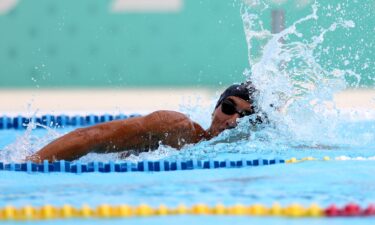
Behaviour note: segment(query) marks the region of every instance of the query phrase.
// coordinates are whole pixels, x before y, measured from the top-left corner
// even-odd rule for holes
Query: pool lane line
[[[289,159],[285,160],[285,163],[289,164],[294,163],[298,163],[308,161],[329,161],[332,159],[328,156],[324,156],[322,159],[311,157],[307,157],[299,159],[298,159],[294,157],[293,157]]]
[[[33,173],[37,172],[44,173],[56,172],[71,173],[75,173],[77,174],[94,172],[107,173],[117,172],[121,173],[132,172],[151,172],[174,171],[188,170],[205,169],[236,168],[248,167],[265,166],[267,165],[282,164],[286,161],[282,159],[255,159],[249,160],[244,159],[236,161],[228,160],[184,160],[186,161],[179,160],[171,161],[172,160],[144,161],[136,162],[117,162],[109,161],[108,163],[93,161],[95,162],[83,163],[79,161],[70,162],[62,160],[53,162],[51,163],[46,160],[39,164],[28,161],[24,163],[6,163],[0,162],[0,171],[5,171],[22,172]]]
[[[39,164],[28,161],[24,163],[6,163],[0,162],[0,171],[24,172],[31,173],[49,173],[53,172],[74,173],[78,174],[95,172],[104,173],[111,173],[116,172],[120,173],[139,172],[152,172],[175,171],[186,170],[209,169],[232,168],[238,168],[264,166],[278,164],[293,164],[310,161],[343,161],[354,160],[358,161],[375,160],[375,157],[355,157],[339,156],[331,159],[328,155],[321,158],[307,157],[299,159],[294,157],[286,160],[277,158],[268,160],[259,158],[250,160],[246,159],[236,160],[184,160],[164,160],[152,161],[128,162],[130,161],[117,162],[109,161],[108,163],[95,161],[87,163],[83,163],[80,161],[71,162],[62,160],[53,162],[51,163],[46,160]]]
[[[339,156],[332,158],[328,156],[325,156],[321,158],[307,157],[299,159],[295,158],[295,157],[288,159],[285,160],[285,163],[290,164],[294,163],[298,163],[308,161],[375,161],[375,156],[367,157],[350,157],[342,155],[343,156]]]
[[[375,204],[370,204],[362,209],[359,204],[350,203],[343,206],[339,207],[334,204],[324,208],[316,204],[305,207],[299,204],[291,204],[284,207],[275,202],[272,206],[268,207],[262,204],[245,205],[239,204],[228,206],[222,204],[218,204],[214,206],[210,206],[206,204],[196,204],[189,207],[182,204],[172,208],[162,205],[158,207],[152,207],[146,204],[136,206],[124,205],[113,205],[103,204],[96,207],[91,207],[88,205],[82,205],[82,207],[75,207],[68,204],[61,206],[45,205],[41,207],[27,206],[16,208],[12,206],[6,206],[0,209],[0,220],[12,220],[25,221],[32,220],[77,219],[103,218],[101,219],[116,218],[143,217],[170,216],[185,215],[195,216],[199,215],[222,216],[247,216],[270,217],[290,217],[295,218],[318,217],[364,217],[375,216]]]
[[[58,128],[62,127],[71,126],[84,126],[93,125],[104,122],[108,122],[114,120],[118,120],[136,117],[140,116],[140,114],[128,114],[130,115],[120,114],[116,115],[104,114],[98,115],[92,114],[81,116],[83,115],[78,115],[70,116],[62,114],[63,115],[54,115],[48,114],[41,116],[37,117],[33,116],[34,117],[29,117],[18,115],[20,116],[12,117],[4,116],[0,117],[0,130],[5,129],[23,129],[27,128],[27,124],[31,121],[33,121],[37,123],[45,126]],[[41,128],[38,125],[37,128]]]

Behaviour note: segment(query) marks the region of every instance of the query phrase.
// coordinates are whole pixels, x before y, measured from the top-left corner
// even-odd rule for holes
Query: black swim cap
[[[219,107],[220,105],[227,97],[232,96],[238,97],[250,103],[253,113],[257,115],[254,117],[249,120],[251,125],[256,126],[262,124],[268,124],[269,120],[267,114],[257,106],[257,104],[255,100],[256,99],[258,90],[255,87],[250,81],[247,81],[247,82],[239,84],[232,85],[225,90],[221,95],[215,107],[215,109]]]
[[[232,96],[238,97],[252,104],[254,103],[254,99],[256,91],[256,90],[253,84],[249,81],[247,81],[247,82],[239,84],[236,84],[232,85],[225,90],[221,95],[215,107],[215,110],[227,97]]]

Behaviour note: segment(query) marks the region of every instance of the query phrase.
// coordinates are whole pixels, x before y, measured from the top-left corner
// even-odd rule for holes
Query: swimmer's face
[[[213,113],[212,118],[212,122],[210,127],[208,131],[212,136],[216,136],[224,130],[233,128],[237,126],[237,119],[238,119],[246,115],[250,115],[252,112],[251,104],[241,98],[233,96],[229,96],[217,107]]]

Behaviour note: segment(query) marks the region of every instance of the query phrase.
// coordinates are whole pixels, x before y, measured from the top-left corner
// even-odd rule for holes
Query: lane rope
[[[116,172],[120,173],[131,172],[153,172],[172,171],[185,170],[208,169],[233,168],[253,167],[280,164],[291,164],[300,163],[308,161],[339,161],[356,160],[360,161],[371,160],[375,160],[375,156],[369,157],[355,157],[339,156],[331,159],[328,155],[321,158],[307,157],[299,159],[295,158],[285,159],[259,159],[223,160],[165,160],[132,162],[127,161],[117,162],[112,161],[106,162],[100,162],[96,161],[87,163],[83,163],[80,161],[71,162],[62,160],[53,162],[51,163],[46,160],[41,163],[34,163],[29,161],[24,163],[8,163],[0,162],[0,171],[26,172],[29,173],[49,173],[53,172],[72,173],[80,174],[93,172],[108,173]]]
[[[188,207],[182,204],[172,208],[162,204],[158,207],[152,207],[146,204],[142,204],[138,206],[101,204],[96,207],[92,207],[85,205],[77,208],[68,204],[61,206],[45,205],[41,207],[27,206],[16,208],[12,206],[6,206],[0,209],[0,220],[51,220],[55,219],[92,218],[101,218],[105,219],[112,218],[147,217],[179,215],[189,215],[193,216],[198,215],[223,216],[223,215],[232,216],[255,216],[272,217],[270,216],[299,218],[308,217],[364,217],[375,216],[375,204],[370,204],[366,207],[362,208],[359,204],[350,203],[340,207],[333,204],[325,208],[321,207],[315,203],[307,207],[300,204],[293,204],[282,207],[279,203],[275,203],[269,207],[262,204],[245,205],[239,204],[231,206],[226,206],[222,204],[218,204],[214,206],[210,206],[206,204],[198,204]]]
[[[129,162],[130,161],[117,162],[109,161],[108,163],[93,161],[95,162],[83,163],[79,161],[71,162],[62,160],[53,162],[51,163],[46,160],[41,163],[34,163],[29,161],[24,163],[6,163],[0,162],[0,171],[8,171],[34,173],[36,172],[47,173],[53,172],[74,173],[80,174],[83,173],[98,172],[105,173],[118,172],[122,173],[127,172],[154,172],[169,171],[184,170],[205,169],[236,168],[260,166],[286,163],[286,161],[282,159],[273,159],[269,160],[265,159],[257,159],[249,160],[243,159],[238,161],[228,160],[184,160],[186,161],[180,160],[173,161],[165,160],[151,161]]]
[[[81,115],[70,116],[66,115],[52,115],[48,114],[38,117],[27,117],[19,115],[20,116],[12,117],[4,116],[0,117],[0,129],[25,129],[30,121],[33,121],[37,123],[45,126],[58,128],[62,127],[71,126],[82,126],[93,125],[98,123],[107,122],[114,120],[118,120],[141,116],[138,114],[133,114],[127,115],[123,114],[113,115],[108,114],[98,115],[91,114],[83,116]],[[37,128],[41,128],[38,125]]]

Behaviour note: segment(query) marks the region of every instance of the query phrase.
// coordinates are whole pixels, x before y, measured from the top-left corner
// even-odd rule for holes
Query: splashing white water
[[[26,157],[32,154],[48,143],[62,135],[56,131],[56,130],[44,125],[37,123],[33,120],[27,124],[26,131],[21,135],[12,143],[4,147],[0,152],[0,161],[8,163],[11,162],[20,162],[24,161]],[[41,127],[46,130],[45,134],[43,136],[35,135],[35,130],[37,126]]]
[[[258,16],[245,6],[242,7],[242,15],[248,48],[250,69],[245,71],[245,75],[250,79],[259,90],[258,104],[268,115],[277,127],[278,133],[288,137],[288,141],[296,143],[307,142],[311,144],[338,144],[343,142],[337,136],[337,125],[340,113],[333,101],[334,94],[348,87],[345,79],[349,76],[356,78],[356,86],[360,81],[360,76],[351,70],[343,70],[339,68],[327,69],[319,59],[322,53],[321,46],[329,32],[334,32],[338,29],[349,29],[355,26],[354,21],[339,18],[327,27],[319,26],[319,33],[313,34],[310,38],[299,32],[299,26],[310,21],[317,21],[319,18],[318,13],[319,5],[316,1],[311,7],[312,12],[278,33],[273,34],[262,27]],[[259,40],[268,40],[261,50],[261,57],[257,59],[252,59],[253,43]]]
[[[349,87],[348,78],[352,79],[350,87],[358,87],[361,81],[361,76],[353,70],[339,67],[334,67],[322,60],[324,54],[329,54],[329,48],[322,47],[328,35],[339,30],[349,30],[356,26],[354,21],[338,17],[325,26],[318,24],[320,7],[317,1],[311,6],[311,13],[304,17],[299,19],[279,33],[274,34],[264,28],[259,12],[266,12],[271,7],[263,1],[251,1],[251,7],[242,4],[241,10],[248,49],[249,68],[244,73],[247,80],[251,80],[259,91],[257,103],[263,111],[267,114],[272,124],[256,131],[250,130],[247,119],[243,119],[236,129],[226,131],[212,140],[182,150],[182,157],[199,157],[208,158],[231,152],[242,153],[252,153],[256,152],[264,154],[270,153],[283,154],[284,150],[290,151],[297,148],[302,149],[343,149],[347,146],[353,148],[374,143],[374,134],[369,127],[356,134],[353,130],[347,130],[343,129],[346,119],[341,111],[337,109],[333,100],[334,94],[339,92]],[[300,27],[306,24],[314,24],[316,33],[306,34],[300,32]],[[350,54],[343,62],[350,61]]]

